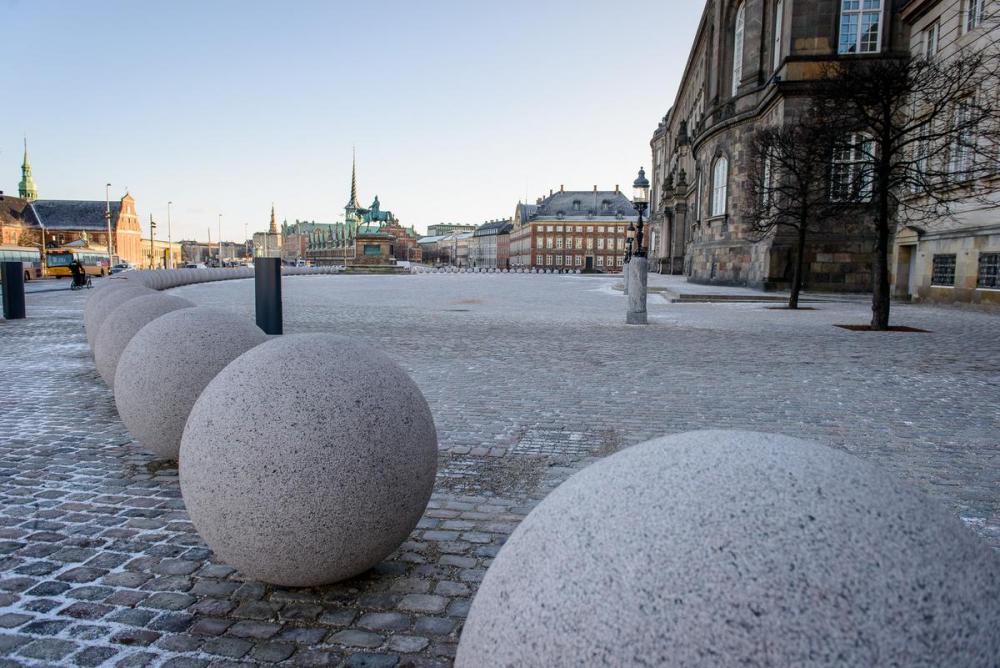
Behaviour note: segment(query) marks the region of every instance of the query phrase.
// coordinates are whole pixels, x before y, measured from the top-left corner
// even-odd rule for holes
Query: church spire
[[[275,210],[274,203],[272,202],[270,221],[269,234],[274,235],[278,234],[276,223]]]
[[[348,203],[346,208],[355,210],[361,208],[357,195],[356,172],[356,157],[354,149],[352,147],[352,168],[351,189],[350,200]]]
[[[31,201],[38,199],[37,188],[33,180],[27,147],[26,136],[24,142],[24,154],[22,166],[22,179],[19,184],[19,196],[23,199]]]

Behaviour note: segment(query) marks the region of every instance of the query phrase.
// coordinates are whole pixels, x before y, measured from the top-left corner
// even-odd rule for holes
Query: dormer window
[[[575,211],[580,211],[581,209],[581,202],[578,200],[574,200],[572,204],[572,209]]]
[[[601,211],[605,212],[610,210],[610,201],[604,199],[601,203]]]

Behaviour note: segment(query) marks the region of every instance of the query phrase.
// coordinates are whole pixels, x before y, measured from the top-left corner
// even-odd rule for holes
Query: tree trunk
[[[878,208],[876,224],[876,240],[873,267],[873,284],[871,329],[877,331],[887,330],[889,326],[890,304],[890,293],[888,269],[890,230],[890,220],[888,182],[890,167],[886,158],[888,143],[884,141],[882,145],[882,155],[878,162],[878,171],[876,184],[878,199]]]
[[[804,253],[807,231],[805,223],[801,221],[798,230],[796,255],[794,260],[792,281],[788,306],[789,309],[797,309],[799,304],[799,298],[803,281]]]

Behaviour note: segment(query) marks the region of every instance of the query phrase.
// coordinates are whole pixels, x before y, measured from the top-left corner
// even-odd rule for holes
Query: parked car
[[[133,266],[127,263],[120,263],[112,266],[110,274],[122,273],[121,272],[133,270],[134,268]]]
[[[204,269],[208,267],[203,263],[186,263],[183,268],[188,269]]]

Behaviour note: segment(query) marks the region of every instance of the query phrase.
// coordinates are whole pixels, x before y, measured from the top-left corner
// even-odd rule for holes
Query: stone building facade
[[[471,266],[477,268],[509,268],[510,252],[510,232],[512,228],[511,219],[489,220],[475,230],[469,244],[469,261]]]
[[[595,185],[593,191],[565,191],[562,186],[558,192],[550,191],[549,197],[539,198],[534,205],[518,204],[515,210],[510,238],[511,267],[526,268],[612,272],[622,271],[624,257],[624,242],[628,224],[637,221],[637,214],[631,202],[617,187],[612,191],[599,191]]]
[[[953,207],[953,215],[911,225],[902,225],[896,232],[891,263],[894,297],[903,300],[946,303],[963,302],[1000,305],[1000,208],[1000,174],[968,185],[977,195]],[[959,0],[910,0],[902,10],[902,18],[908,28],[910,52],[916,56],[943,60],[952,56],[961,48],[999,41],[997,22],[989,20],[990,5],[996,8],[996,2],[963,2]],[[952,166],[956,171],[962,168],[957,159]],[[996,91],[984,91],[995,96]]]
[[[693,282],[776,288],[788,286],[793,256],[793,241],[782,231],[758,242],[751,236],[740,207],[748,170],[747,140],[759,127],[794,123],[808,103],[825,65],[839,59],[879,57],[907,47],[897,4],[883,0],[707,0],[678,93],[651,140],[653,163],[652,222],[655,238],[650,253],[654,268],[671,273],[683,273]],[[870,215],[868,204],[844,203],[841,214],[829,220],[809,239],[805,254],[805,286],[812,289],[863,291],[870,289],[872,240],[865,216]]]

